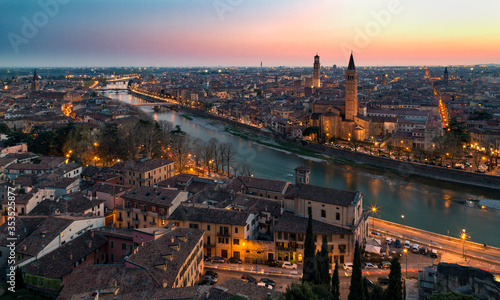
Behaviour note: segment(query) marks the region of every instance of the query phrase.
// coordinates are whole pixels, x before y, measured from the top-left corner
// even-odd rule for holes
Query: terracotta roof
[[[348,191],[335,189],[331,188],[318,186],[307,184],[299,184],[289,188],[285,197],[289,199],[299,198],[307,200],[331,204],[342,206],[346,206],[354,204],[359,200],[359,192]]]
[[[47,199],[38,204],[28,215],[34,216],[39,215],[54,215],[54,213],[63,214],[67,213],[71,215],[76,215],[83,214],[83,212],[87,210],[97,206],[106,201],[102,200],[90,200],[81,193],[77,192],[78,193],[74,193],[62,196],[54,200]]]
[[[182,220],[196,222],[212,223],[245,226],[249,215],[247,212],[242,212],[221,208],[216,208],[205,205],[198,205],[188,204],[182,203],[184,204],[179,205],[175,211],[170,215],[169,220]]]
[[[253,283],[248,282],[244,282],[241,280],[236,278],[232,278],[219,284],[218,287],[227,289],[225,292],[235,295],[243,295],[249,299],[266,299],[269,295],[271,299],[280,299],[282,295],[280,291],[271,290],[266,287],[259,286]]]
[[[169,232],[154,240],[148,241],[134,251],[134,253],[125,261],[130,262],[139,267],[149,270],[158,282],[166,282],[167,286],[171,287],[175,284],[175,280],[179,273],[182,266],[194,251],[199,249],[200,242],[203,238],[204,231],[190,228],[177,228]],[[165,271],[161,270],[157,267],[165,265]],[[171,260],[166,258],[167,254],[171,256]]]
[[[107,243],[107,239],[97,234],[92,237],[91,232],[87,231],[85,233],[55,250],[33,262],[24,266],[24,271],[28,274],[50,278],[59,279],[73,271],[73,266],[83,258],[85,258]]]
[[[164,206],[171,206],[173,201],[182,191],[168,189],[151,187],[144,186],[142,187],[138,187],[132,190],[127,191],[126,193],[120,196],[125,200],[138,201],[145,203],[149,203]]]
[[[301,233],[305,234],[307,230],[308,218],[295,215],[290,212],[284,212],[278,221],[274,229],[275,232]],[[327,223],[315,220],[313,220],[313,234],[349,234],[353,232],[350,229],[344,228]]]
[[[264,190],[268,191],[284,193],[286,188],[289,183],[288,181],[276,180],[260,178],[244,176],[239,176],[235,178],[231,182],[227,187],[229,190],[240,191],[242,187],[246,188]]]

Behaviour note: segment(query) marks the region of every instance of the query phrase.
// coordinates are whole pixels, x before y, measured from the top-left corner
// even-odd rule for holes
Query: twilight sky
[[[256,66],[262,61],[264,66],[312,66],[314,54],[318,53],[324,66],[347,65],[350,51],[355,53],[356,65],[363,66],[402,65],[442,65],[500,63],[500,1],[496,0],[422,0],[418,1],[400,0],[177,0],[0,0],[0,67],[91,66]]]

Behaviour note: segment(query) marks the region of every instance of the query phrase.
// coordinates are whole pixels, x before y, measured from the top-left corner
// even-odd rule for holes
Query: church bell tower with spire
[[[352,52],[350,58],[346,74],[346,89],[345,94],[346,108],[345,119],[347,120],[354,121],[354,117],[358,114],[358,107],[357,84],[357,73],[354,62]]]

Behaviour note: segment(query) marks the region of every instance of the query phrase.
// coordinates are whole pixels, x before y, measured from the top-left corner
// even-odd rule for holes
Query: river
[[[246,159],[251,165],[255,177],[294,181],[293,173],[295,168],[300,165],[308,166],[311,170],[311,184],[339,189],[360,191],[363,195],[365,208],[377,207],[377,217],[387,220],[450,236],[459,237],[462,229],[466,229],[471,240],[480,243],[500,247],[500,210],[489,208],[482,209],[466,204],[468,199],[493,199],[495,203],[500,204],[500,193],[497,191],[428,179],[410,175],[402,175],[387,171],[382,171],[355,165],[327,162],[313,158],[301,157],[295,154],[260,145],[229,134],[223,131],[224,125],[214,120],[194,117],[192,121],[185,118],[179,112],[155,113],[150,106],[141,108],[156,120],[166,120],[181,126],[182,130],[205,141],[215,136],[220,142],[231,142],[237,151],[236,160]],[[109,91],[105,94],[113,99],[132,104],[140,103],[140,99],[129,94],[125,91],[117,93]],[[117,83],[108,87],[122,87],[125,85]]]

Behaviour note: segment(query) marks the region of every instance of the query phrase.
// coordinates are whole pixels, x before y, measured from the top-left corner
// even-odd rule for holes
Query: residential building
[[[111,171],[115,172],[118,176],[118,180],[117,183],[121,185],[132,186],[154,186],[159,182],[173,176],[175,168],[173,160],[155,159],[144,159],[137,161],[119,162],[111,167]]]

